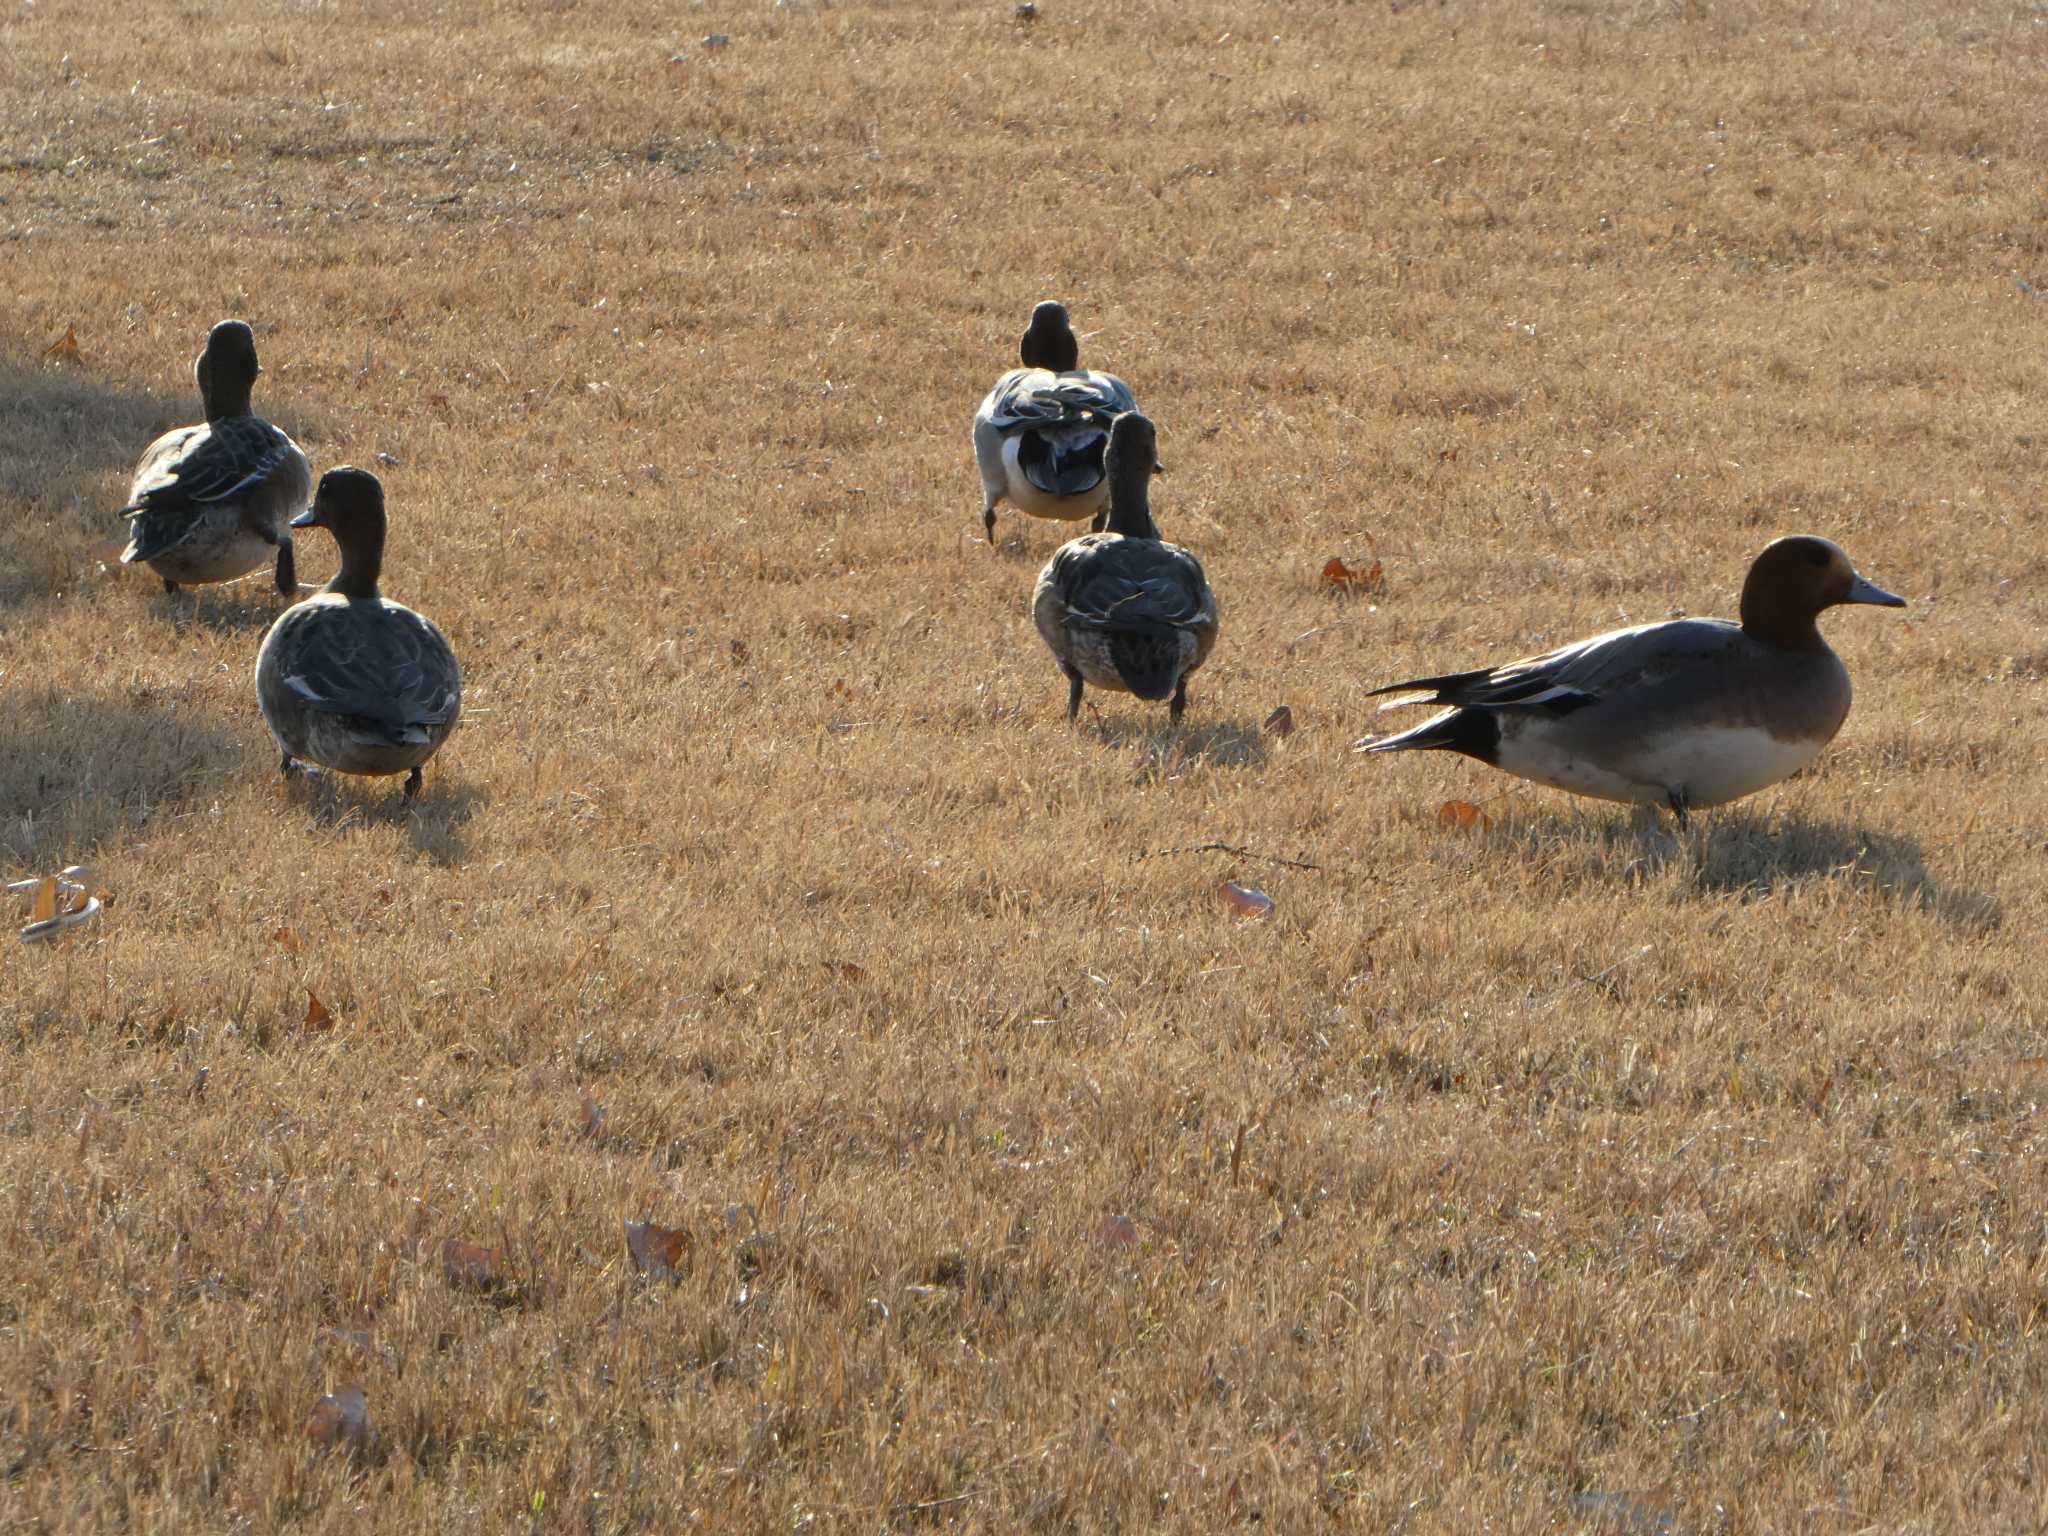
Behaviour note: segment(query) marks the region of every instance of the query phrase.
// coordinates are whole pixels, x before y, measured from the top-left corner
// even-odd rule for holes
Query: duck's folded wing
[[[245,416],[225,419],[194,430],[174,451],[154,456],[137,478],[123,512],[131,516],[172,507],[223,502],[259,487],[286,462],[294,450],[291,441],[280,429],[258,418]]]
[[[1216,607],[1199,563],[1188,551],[1150,540],[1118,539],[1098,543],[1077,565],[1065,589],[1068,627],[1139,633],[1204,627],[1215,623]]]
[[[1722,620],[1683,620],[1611,631],[1549,652],[1494,667],[1407,681],[1371,690],[1371,694],[1416,694],[1422,697],[1398,699],[1383,708],[1422,703],[1488,708],[1521,707],[1565,713],[1620,692],[1655,685],[1737,642],[1740,627]]]
[[[312,625],[296,640],[285,666],[283,684],[309,708],[344,719],[363,737],[399,744],[428,741],[433,731],[452,722],[459,713],[459,679],[443,638],[419,615],[405,612],[395,621],[372,626],[341,623]]]
[[[1091,422],[1106,429],[1113,417],[1135,409],[1134,397],[1122,381],[1108,375],[1083,372],[1056,374],[1040,369],[1022,369],[1003,376],[984,405],[985,417],[1002,432]]]

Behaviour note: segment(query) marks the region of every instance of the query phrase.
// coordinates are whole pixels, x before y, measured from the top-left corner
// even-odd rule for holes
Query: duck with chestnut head
[[[1523,778],[1581,795],[1672,810],[1682,824],[1689,809],[1722,805],[1786,779],[1814,761],[1844,723],[1852,700],[1849,673],[1816,628],[1818,614],[1841,603],[1904,607],[1904,600],[1860,577],[1844,552],[1826,538],[1800,534],[1774,540],[1756,556],[1743,586],[1738,620],[1682,619],[1612,631],[1536,656],[1496,666],[1386,685],[1374,694],[1409,694],[1382,708],[1428,703],[1452,707],[1406,732],[1357,744],[1360,751],[1444,750],[1459,753]]]
[[[194,369],[207,420],[160,436],[143,454],[122,513],[130,519],[131,535],[120,562],[148,564],[171,592],[181,585],[225,582],[247,574],[275,556],[275,586],[281,594],[298,591],[288,519],[307,502],[313,483],[305,453],[280,429],[252,412],[253,381],[261,372],[250,326],[239,320],[225,320],[214,326]]]
[[[329,528],[340,550],[341,570],[318,594],[282,613],[264,638],[255,669],[259,705],[280,748],[287,775],[298,761],[356,775],[408,774],[404,794],[411,799],[421,789],[422,766],[453,732],[460,713],[461,679],[456,657],[441,630],[423,615],[382,595],[378,585],[387,529],[383,490],[376,476],[358,467],[340,467],[324,474],[311,507],[292,526]]]

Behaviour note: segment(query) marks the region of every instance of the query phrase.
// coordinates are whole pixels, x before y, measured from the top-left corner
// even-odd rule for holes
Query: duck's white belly
[[[1032,483],[1025,474],[1020,462],[1021,438],[1013,436],[1004,440],[1002,450],[1005,497],[1021,512],[1039,519],[1069,521],[1091,518],[1107,504],[1108,486],[1106,477],[1090,490],[1071,496],[1050,495]]]
[[[278,548],[248,530],[238,505],[231,504],[205,511],[191,532],[170,549],[146,562],[158,575],[183,585],[215,583],[236,579],[272,561]]]
[[[1624,761],[1597,761],[1540,730],[1503,730],[1499,766],[1509,773],[1580,795],[1635,804],[1665,805],[1674,793],[1689,807],[1711,807],[1739,799],[1787,778],[1809,765],[1825,744],[1822,740],[1777,737],[1757,727],[1698,729],[1666,734],[1632,751]]]

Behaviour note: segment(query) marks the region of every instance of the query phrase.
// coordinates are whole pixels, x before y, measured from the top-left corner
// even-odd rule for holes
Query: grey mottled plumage
[[[142,456],[123,513],[131,520],[131,536],[121,562],[148,564],[172,591],[179,585],[221,582],[246,574],[276,555],[275,583],[280,593],[298,590],[288,521],[309,498],[313,483],[307,457],[283,431],[251,412],[251,390],[260,369],[250,328],[238,319],[216,324],[194,369],[207,413],[206,423],[177,429],[155,440]]]
[[[332,529],[342,554],[342,570],[320,594],[289,609],[271,626],[259,653],[256,676],[259,703],[289,772],[295,759],[346,772],[375,775],[409,772],[406,795],[418,793],[421,766],[452,733],[460,713],[460,670],[447,639],[428,618],[381,595],[378,585],[386,526],[381,485],[373,474],[344,466],[324,475],[312,508],[293,525]]]
[[[1217,638],[1221,612],[1198,559],[1187,550],[1161,540],[1149,507],[1148,486],[1155,459],[1156,433],[1147,418],[1133,413],[1117,418],[1106,454],[1110,497],[1108,532],[1086,534],[1063,545],[1042,570],[1033,597],[1033,621],[1070,683],[1068,720],[1077,715],[1084,682],[1151,700],[1171,699],[1171,717],[1178,721],[1186,705],[1186,679],[1207,660]]]

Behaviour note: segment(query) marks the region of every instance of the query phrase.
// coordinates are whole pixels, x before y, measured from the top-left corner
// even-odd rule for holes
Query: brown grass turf
[[[0,867],[10,879],[88,861],[112,895],[104,918],[55,944],[1,950],[0,1463],[10,1526],[46,1530],[1569,1530],[2032,1529],[2048,1511],[2044,1263],[2044,628],[2044,17],[2030,5],[1377,5],[970,5],[138,5],[113,16],[45,0],[0,17]],[[1706,821],[1696,849],[1454,759],[1356,760],[1373,684],[1683,611],[1724,613],[1756,547],[1795,529],[1826,533],[1913,607],[1829,616],[1859,701],[1816,770]],[[441,622],[466,666],[466,717],[410,810],[387,781],[281,785],[249,676],[274,601],[256,580],[174,599],[98,559],[141,445],[195,410],[188,366],[211,322],[248,317],[268,368],[257,400],[315,459],[378,466],[394,515],[386,589]],[[997,552],[981,544],[966,424],[1037,298],[1054,295],[1162,427],[1161,523],[1207,561],[1226,620],[1185,729],[1110,695],[1073,732],[1025,600],[1061,530],[1003,514]],[[308,1443],[316,1398],[359,1384],[374,1435],[355,1457]],[[676,1284],[632,1274],[620,1222],[647,1217],[690,1234]],[[494,1296],[449,1284],[446,1238],[504,1248]],[[1384,595],[1331,597],[1316,572],[1377,543]],[[1276,918],[1242,925],[1217,900],[1226,876],[1271,892]],[[1438,825],[1449,797],[1480,802],[1489,831]],[[339,1027],[304,1030],[309,988]],[[75,324],[77,361],[40,356]]]

